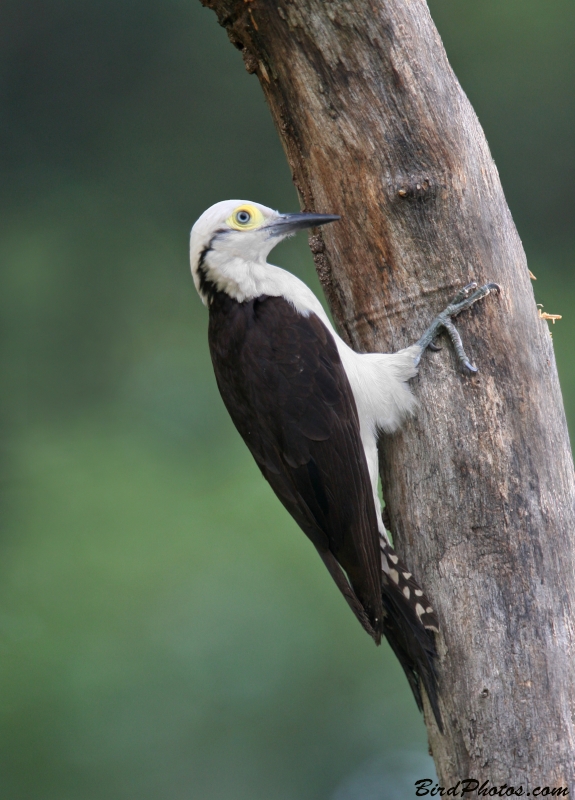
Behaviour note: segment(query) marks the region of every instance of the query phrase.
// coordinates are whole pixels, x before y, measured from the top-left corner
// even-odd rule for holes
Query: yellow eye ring
[[[235,209],[231,215],[226,221],[227,225],[236,230],[252,230],[260,226],[265,220],[261,211],[256,207],[249,204],[245,204]]]

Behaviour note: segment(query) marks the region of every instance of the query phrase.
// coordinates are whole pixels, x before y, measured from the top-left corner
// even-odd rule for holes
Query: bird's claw
[[[479,288],[476,282],[472,282],[461,289],[444,310],[435,319],[417,343],[421,349],[421,353],[416,361],[416,365],[427,347],[435,351],[441,349],[433,343],[441,328],[446,331],[452,342],[459,361],[466,370],[472,373],[477,373],[477,369],[469,360],[464,349],[461,337],[452,320],[456,316],[493,291],[500,292],[500,286],[495,283],[488,283]]]
[[[457,304],[463,301],[469,297],[470,293],[477,289],[478,284],[474,280],[461,289],[455,297],[451,300],[450,305]]]

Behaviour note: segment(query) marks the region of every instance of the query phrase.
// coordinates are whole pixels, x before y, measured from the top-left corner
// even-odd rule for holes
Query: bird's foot
[[[433,343],[442,328],[447,332],[452,342],[459,361],[468,372],[475,373],[479,370],[471,364],[465,352],[461,338],[452,320],[457,315],[488,295],[491,291],[500,292],[500,286],[495,283],[488,283],[478,289],[477,283],[472,282],[459,291],[447,307],[434,320],[417,343],[422,350],[416,361],[417,366],[425,349],[437,350],[441,349]]]

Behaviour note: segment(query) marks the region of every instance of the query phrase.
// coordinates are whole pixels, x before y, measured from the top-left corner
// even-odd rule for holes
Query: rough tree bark
[[[440,689],[446,732],[440,735],[427,708],[426,721],[440,782],[448,787],[465,778],[524,787],[575,785],[575,740],[574,576],[575,490],[573,466],[550,334],[538,316],[524,255],[482,129],[449,64],[425,0],[201,0],[216,11],[233,44],[242,50],[247,70],[258,75],[288,157],[303,206],[308,210],[341,213],[343,221],[310,238],[317,269],[338,325],[356,350],[389,352],[413,343],[459,287],[474,279],[501,283],[504,294],[490,297],[457,320],[470,354],[481,368],[476,378],[458,373],[451,349],[425,356],[414,389],[422,404],[416,420],[382,443],[382,481],[397,546],[431,598],[440,618]]]

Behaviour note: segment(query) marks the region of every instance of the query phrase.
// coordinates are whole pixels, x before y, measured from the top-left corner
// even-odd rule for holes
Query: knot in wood
[[[430,199],[436,194],[435,186],[428,177],[415,177],[411,176],[396,184],[396,193],[399,198],[403,198],[409,200],[425,200]]]

